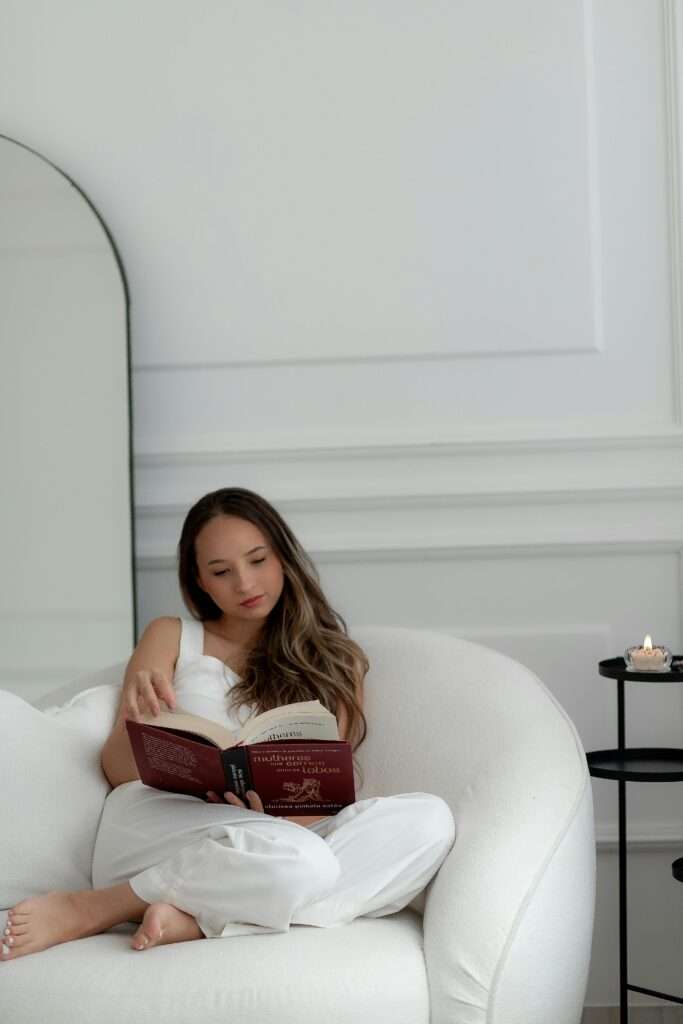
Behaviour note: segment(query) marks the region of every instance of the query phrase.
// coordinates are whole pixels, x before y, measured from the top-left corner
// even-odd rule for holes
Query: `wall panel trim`
[[[552,425],[539,423],[537,435],[509,436],[520,424],[511,424],[506,434],[503,426],[498,434],[446,437],[445,432],[438,436],[401,436],[397,430],[392,430],[391,437],[369,434],[317,441],[318,433],[306,438],[289,436],[283,444],[281,431],[270,436],[262,432],[256,445],[250,436],[233,433],[229,435],[193,436],[188,444],[187,438],[137,438],[135,464],[138,469],[174,467],[184,465],[277,459],[282,460],[370,458],[476,455],[548,454],[554,452],[595,452],[683,448],[683,426],[659,428],[632,434],[616,432],[600,436],[599,425],[583,419],[584,434],[552,437]]]
[[[679,14],[677,0],[661,0],[663,33],[664,109],[667,180],[668,235],[671,305],[672,382],[673,392],[673,418],[677,424],[683,423],[683,248],[681,236],[683,227],[681,219],[683,208],[681,169],[680,93],[679,72],[681,61],[678,51],[678,33],[677,18]]]
[[[331,512],[343,515],[352,512],[368,512],[382,510],[415,509],[504,506],[572,505],[582,503],[665,501],[683,501],[683,485],[677,486],[590,489],[545,491],[535,490],[509,490],[497,492],[467,492],[443,494],[392,494],[278,499],[278,506],[289,513],[316,513]],[[186,505],[174,502],[166,504],[137,505],[138,519],[182,518],[188,509]]]
[[[641,541],[625,542],[583,541],[557,544],[458,545],[388,548],[384,549],[359,547],[335,548],[308,547],[307,551],[314,560],[329,563],[350,563],[361,559],[367,562],[388,562],[401,563],[414,561],[439,560],[444,558],[485,560],[558,557],[632,555],[675,554],[679,562],[679,577],[682,573],[683,557],[683,545],[666,541]],[[176,568],[175,556],[157,551],[152,553],[149,549],[138,558],[138,569],[148,571],[167,571]]]

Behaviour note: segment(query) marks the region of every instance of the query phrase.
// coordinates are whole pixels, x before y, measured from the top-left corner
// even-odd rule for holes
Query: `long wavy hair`
[[[292,702],[317,699],[334,715],[343,704],[348,718],[347,738],[354,753],[367,736],[367,722],[357,696],[358,690],[369,668],[369,662],[361,647],[349,637],[345,621],[329,604],[322,591],[316,567],[276,509],[263,498],[249,490],[235,487],[219,489],[206,495],[194,504],[186,516],[178,547],[178,575],[184,603],[194,618],[204,622],[219,619],[223,612],[199,585],[195,546],[197,535],[209,521],[218,516],[235,516],[253,523],[265,536],[282,564],[284,579],[282,594],[266,620],[259,641],[249,653],[241,679],[231,687],[228,697],[228,710],[234,710],[243,704],[252,707],[255,714]],[[354,756],[354,768],[361,772]]]

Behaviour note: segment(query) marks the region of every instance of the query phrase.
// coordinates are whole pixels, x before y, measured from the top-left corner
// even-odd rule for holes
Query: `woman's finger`
[[[126,713],[125,717],[137,722],[142,712],[138,704],[137,695],[132,691],[127,697],[126,706]]]
[[[145,670],[139,670],[131,681],[125,686],[125,717],[137,721],[143,709],[139,705],[139,698],[138,687],[148,674]]]
[[[156,716],[160,710],[157,695],[151,680],[146,680],[138,686],[138,693],[142,692],[146,706],[150,709],[151,713]]]
[[[123,721],[127,720],[138,721],[138,713],[137,706],[130,701],[128,701],[125,708],[125,712],[123,716]]]
[[[156,695],[165,702],[168,707],[173,709],[175,705],[175,693],[171,684],[167,679],[164,673],[158,670],[153,670],[151,674],[151,679]]]
[[[246,809],[245,805],[241,799],[235,794],[231,791],[226,791],[224,794],[225,801],[234,805],[242,807]]]
[[[265,813],[262,801],[259,795],[254,790],[249,790],[246,794],[249,806],[247,807],[244,802],[231,791],[224,792],[222,800],[214,791],[207,791],[207,798],[209,802],[224,802],[247,809],[250,809]]]
[[[219,797],[214,791],[207,791],[207,797],[210,802],[225,802],[242,807],[246,806],[236,795],[230,791],[226,791],[223,795],[223,798]]]
[[[140,670],[136,674],[133,680],[129,685],[127,689],[126,701],[129,714],[134,720],[138,720],[139,716],[147,711],[146,695],[151,684],[149,671],[145,670]]]
[[[253,809],[265,813],[262,801],[259,795],[253,790],[249,790],[246,795],[250,805],[251,809]]]

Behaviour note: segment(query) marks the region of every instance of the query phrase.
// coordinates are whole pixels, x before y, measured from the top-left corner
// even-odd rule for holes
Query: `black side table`
[[[683,997],[668,994],[628,983],[627,882],[626,807],[626,781],[650,782],[683,780],[683,748],[626,748],[625,740],[624,682],[670,683],[683,681],[683,672],[678,668],[664,672],[640,672],[627,670],[624,658],[614,658],[599,662],[599,675],[618,680],[618,749],[588,751],[587,758],[590,776],[618,780],[619,810],[618,848],[619,862],[620,997],[620,1024],[628,1024],[628,991],[635,991],[683,1005]],[[681,654],[673,657],[673,663],[681,662]]]

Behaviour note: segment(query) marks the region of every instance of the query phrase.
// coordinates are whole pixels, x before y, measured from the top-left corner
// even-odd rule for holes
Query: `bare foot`
[[[0,961],[6,961],[45,949],[54,945],[96,933],[101,930],[93,912],[92,902],[88,899],[89,893],[56,891],[23,900],[8,912],[7,924],[1,937]]]
[[[150,904],[145,913],[140,927],[131,940],[132,949],[143,950],[158,945],[195,939],[204,938],[204,934],[199,927],[194,917],[167,903],[159,902]]]

